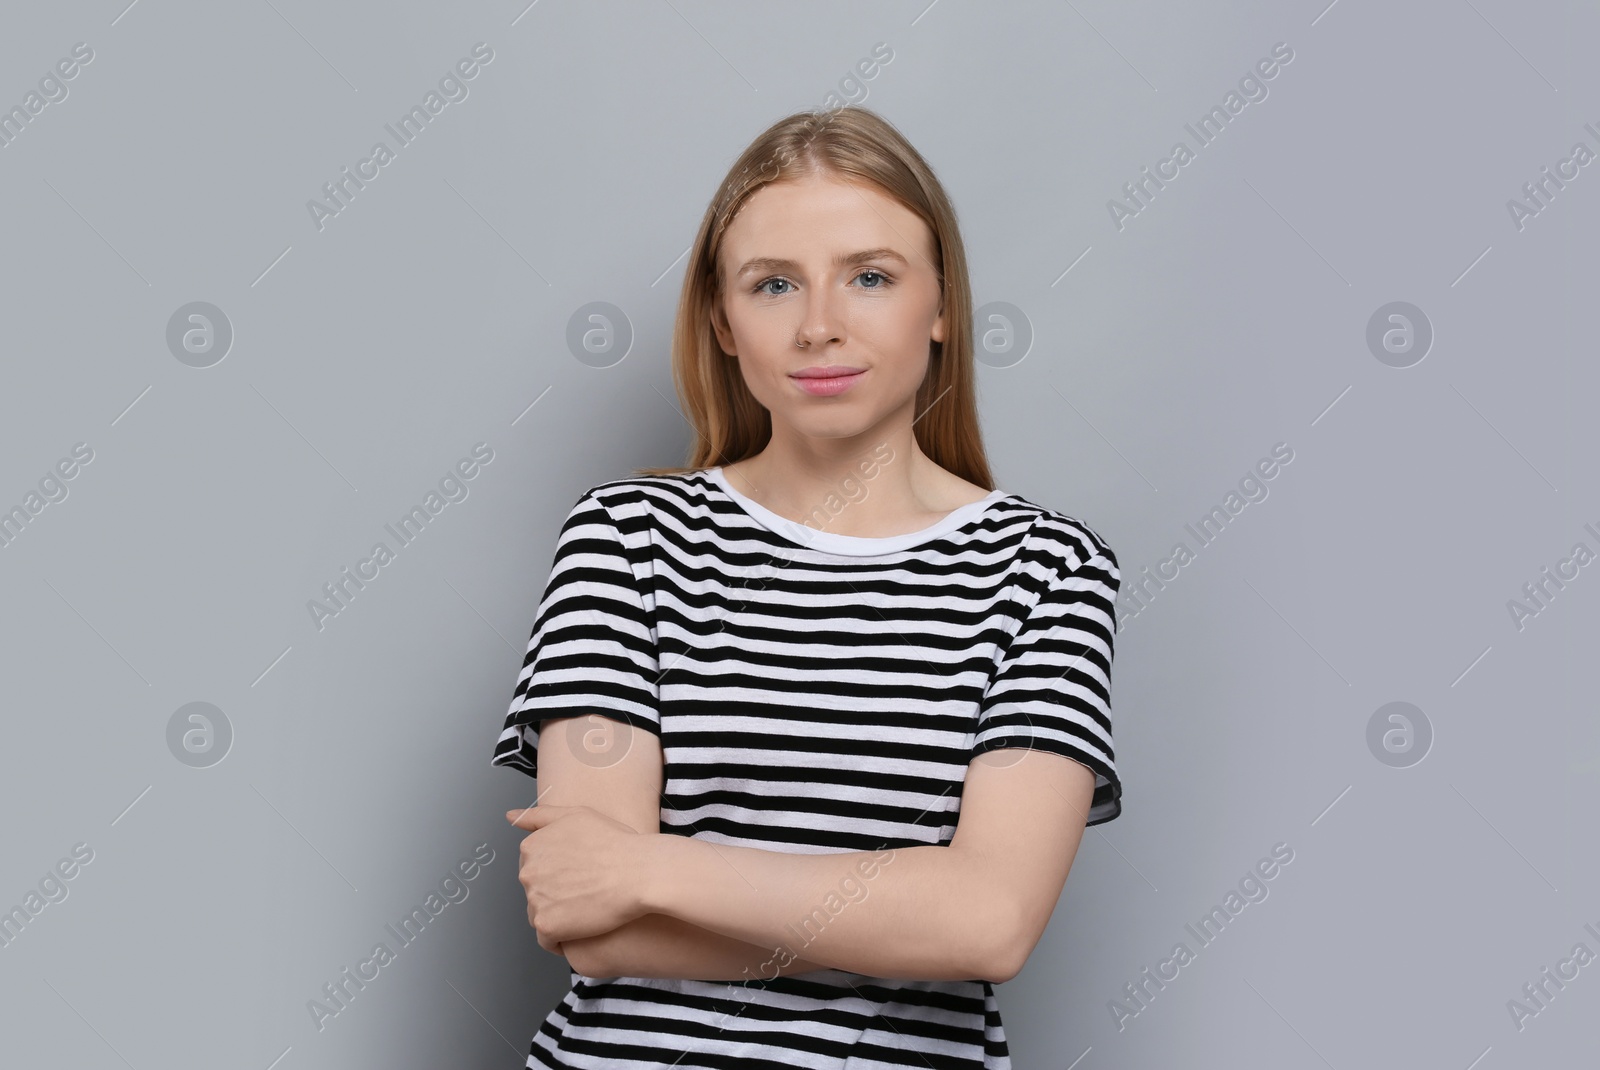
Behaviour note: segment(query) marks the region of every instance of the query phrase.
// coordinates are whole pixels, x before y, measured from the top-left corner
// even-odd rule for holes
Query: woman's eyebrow
[[[833,260],[834,267],[840,267],[875,260],[894,260],[905,266],[908,263],[904,257],[892,248],[880,247],[856,252],[836,255]],[[772,271],[793,270],[799,267],[798,262],[786,258],[758,257],[747,260],[735,275],[739,277],[758,271]]]

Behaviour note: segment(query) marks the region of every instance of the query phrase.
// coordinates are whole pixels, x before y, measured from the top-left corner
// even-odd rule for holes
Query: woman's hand
[[[641,895],[642,833],[588,806],[562,806],[543,804],[521,810],[506,811],[508,822],[531,833],[521,841],[519,876],[527,897],[529,924],[535,929],[540,947],[559,955],[561,942],[602,934],[645,914]]]

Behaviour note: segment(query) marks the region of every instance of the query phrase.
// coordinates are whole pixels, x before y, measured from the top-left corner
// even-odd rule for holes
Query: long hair
[[[723,352],[710,325],[710,310],[723,291],[718,255],[727,229],[749,198],[768,185],[817,173],[870,183],[920,217],[932,232],[945,318],[945,342],[930,342],[930,366],[916,397],[915,441],[926,456],[939,466],[989,491],[994,489],[976,411],[970,279],[955,212],[942,186],[925,160],[892,124],[869,109],[849,105],[834,110],[798,112],[778,121],[756,138],[733,164],[703,216],[683,280],[672,339],[672,367],[676,391],[693,432],[685,466],[636,468],[635,475],[675,475],[740,461],[759,453],[771,438],[771,415],[748,390],[735,359]]]

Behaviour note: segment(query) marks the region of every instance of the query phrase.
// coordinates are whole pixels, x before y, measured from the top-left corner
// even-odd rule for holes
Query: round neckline
[[[820,530],[781,516],[737,490],[726,477],[721,466],[703,470],[710,480],[745,513],[764,527],[801,547],[847,556],[877,556],[915,547],[959,528],[985,512],[995,503],[1009,495],[998,487],[983,498],[956,508],[931,525],[913,532],[881,537],[851,536]]]

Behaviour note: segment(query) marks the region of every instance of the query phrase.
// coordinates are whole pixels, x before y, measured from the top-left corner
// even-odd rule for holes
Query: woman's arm
[[[653,838],[659,834],[660,794],[664,777],[662,753],[657,737],[605,718],[585,716],[576,726],[563,720],[549,720],[540,727],[540,803],[590,806]],[[643,915],[602,934],[563,941],[560,949],[571,969],[590,977],[622,976],[736,981],[777,976],[824,968],[814,962],[785,955],[660,913]]]
[[[602,935],[564,941],[561,947],[572,969],[589,977],[629,976],[633,977],[739,981],[765,979],[825,968],[821,964],[769,950],[657,912],[640,916]]]
[[[1082,837],[1096,777],[1086,766],[1058,755],[1012,750],[978,758],[969,766],[958,829],[949,846],[924,845],[874,852],[790,854],[671,835],[646,836],[637,892],[644,911],[667,914],[697,926],[763,947],[781,945],[817,964],[878,977],[1005,982],[1019,972],[1049,922]]]
[[[999,979],[1014,929],[1006,907],[1010,900],[981,854],[933,844],[871,853],[795,854],[719,844],[672,835],[648,836],[651,855],[643,892],[647,918],[664,914],[751,947],[779,946],[816,964],[880,977],[934,980]]]
[[[1058,755],[1000,751],[1027,758],[1008,768],[991,767],[987,754],[969,764],[957,832],[949,846],[924,845],[874,852],[798,854],[729,845],[660,832],[657,820],[663,772],[658,737],[649,732],[600,732],[602,747],[557,744],[551,729],[565,721],[548,721],[541,727],[539,804],[512,823],[529,830],[546,825],[567,807],[586,807],[635,832],[620,852],[629,875],[618,893],[635,905],[626,923],[588,930],[582,939],[602,941],[593,948],[574,947],[568,965],[587,976],[693,976],[701,971],[759,976],[765,963],[794,956],[817,968],[833,968],[886,978],[1006,981],[1022,967],[1054,909],[1083,831],[1095,776],[1084,766]],[[533,922],[539,880],[584,882],[584,861],[598,847],[586,822],[584,836],[564,846],[570,862],[551,871],[527,865],[532,837],[525,838],[523,872]],[[668,915],[689,925],[663,935],[657,921],[611,937],[648,914]],[[725,961],[694,930],[720,934],[736,942]],[[611,762],[593,764],[593,754],[608,754]],[[600,950],[591,963],[586,950]]]

